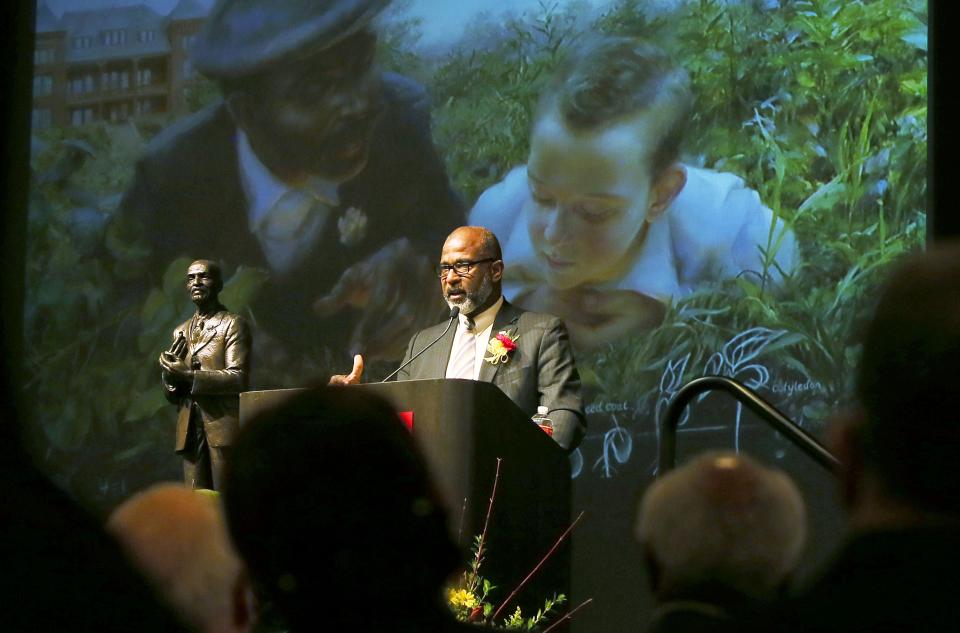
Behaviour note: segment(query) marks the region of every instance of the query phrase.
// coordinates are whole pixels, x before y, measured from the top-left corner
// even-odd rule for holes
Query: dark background
[[[3,338],[4,406],[3,441],[13,442],[18,423],[29,418],[29,407],[20,402],[19,378],[23,344],[21,336],[27,199],[29,190],[29,152],[34,3],[18,0],[5,6],[2,34],[7,90],[1,105],[4,130],[3,192],[4,200],[2,315]],[[929,142],[929,187],[928,224],[931,240],[960,234],[960,220],[949,187],[955,178],[953,154],[956,144],[957,97],[951,79],[953,60],[957,59],[955,38],[949,37],[955,23],[946,3],[930,3]],[[629,535],[612,533],[609,529],[630,531],[634,499],[624,499],[618,488],[606,487],[586,499],[575,500],[574,507],[585,505],[606,510],[603,525],[584,529],[579,542],[630,542]],[[632,603],[643,590],[637,550],[609,553],[622,566],[613,575],[623,574],[618,583],[605,585],[603,601],[609,604],[620,602]],[[812,524],[811,538],[817,553],[806,567],[829,550],[828,544],[839,538],[839,514],[832,500],[823,495],[811,500],[808,494]],[[742,448],[759,452],[789,450],[765,428],[746,421]],[[634,448],[644,454],[625,465],[616,476],[633,482],[648,478],[653,442]],[[692,441],[681,440],[679,459],[705,447],[729,447],[722,433],[703,432]],[[807,489],[824,489],[831,485],[828,477],[812,466],[791,471]],[[578,620],[583,628],[619,628],[605,618],[603,604],[596,604]],[[594,566],[593,547],[578,547],[575,568]],[[644,613],[636,613],[637,628]],[[574,601],[587,597],[580,591]]]

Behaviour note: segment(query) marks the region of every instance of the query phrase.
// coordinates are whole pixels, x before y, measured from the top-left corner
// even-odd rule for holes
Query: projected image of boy
[[[688,75],[656,47],[625,38],[603,38],[574,51],[542,96],[534,119],[528,163],[515,169],[480,196],[470,214],[470,223],[486,226],[502,238],[507,274],[504,280],[504,295],[523,307],[558,315],[566,321],[575,345],[587,349],[660,324],[670,301],[690,294],[705,282],[745,275],[775,283],[796,266],[797,250],[793,234],[737,175],[692,167],[679,162],[679,149],[684,130],[690,123],[691,97]],[[774,263],[765,267],[762,250],[774,255]]]

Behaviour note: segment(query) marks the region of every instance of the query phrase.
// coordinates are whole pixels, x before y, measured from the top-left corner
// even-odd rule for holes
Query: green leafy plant
[[[593,31],[646,38],[668,49],[690,74],[697,103],[683,152],[688,163],[738,173],[797,237],[804,263],[777,288],[768,283],[770,268],[784,235],[772,231],[762,253],[766,264],[760,275],[719,283],[673,303],[658,329],[577,358],[594,398],[633,402],[634,416],[619,416],[607,432],[620,437],[650,430],[667,373],[680,384],[703,374],[707,360],[742,332],[761,327],[785,334],[757,354],[770,379],[757,387],[803,425],[817,433],[830,412],[849,403],[859,350],[858,336],[872,308],[872,300],[887,268],[905,253],[922,248],[926,235],[926,7],[924,2],[844,2],[833,0],[791,2],[774,9],[758,9],[754,4],[701,0],[656,13],[637,0],[622,0],[597,17]],[[451,174],[473,194],[525,160],[530,116],[540,87],[527,93],[503,89],[532,68],[540,69],[539,82],[580,34],[555,28],[543,37],[536,25],[565,23],[564,8],[542,4],[540,16],[517,18],[504,32],[528,34],[510,38],[492,52],[455,52],[438,70],[433,87],[439,98],[437,137],[447,152]],[[807,382],[817,388],[786,396],[772,390],[780,383]],[[498,134],[470,126],[483,120],[498,121]]]

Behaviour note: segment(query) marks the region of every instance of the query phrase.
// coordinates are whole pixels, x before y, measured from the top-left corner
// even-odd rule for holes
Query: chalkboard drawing
[[[623,428],[619,423],[618,417],[615,413],[610,415],[614,425],[604,433],[602,455],[594,462],[594,470],[600,469],[604,478],[611,478],[616,469],[612,461],[623,465],[628,461],[632,452],[633,440],[631,432]]]
[[[768,369],[756,360],[768,346],[787,334],[787,330],[774,330],[762,327],[752,327],[734,336],[725,343],[721,351],[715,352],[708,360],[704,368],[704,375],[725,376],[741,382],[747,387],[753,390],[759,390],[768,384],[770,376]],[[734,429],[734,448],[739,453],[741,425],[742,404],[737,401]]]
[[[658,394],[654,414],[654,425],[657,449],[657,453],[650,467],[650,474],[655,477],[658,472],[660,444],[661,444],[660,425],[668,407],[678,391],[685,383],[684,377],[690,357],[690,352],[677,360],[668,360],[661,377],[658,389]],[[686,423],[689,418],[689,407],[686,407],[678,424],[678,429]]]
[[[576,479],[582,471],[584,463],[584,458],[581,449],[579,447],[570,453],[571,479]]]

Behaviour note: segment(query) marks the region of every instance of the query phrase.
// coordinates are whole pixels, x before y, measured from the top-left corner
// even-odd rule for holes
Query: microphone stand
[[[426,346],[404,363],[403,363],[380,382],[383,383],[387,382],[421,355],[436,343],[444,336],[445,336],[460,313],[460,308],[456,306],[450,309],[449,321],[443,332]]]

